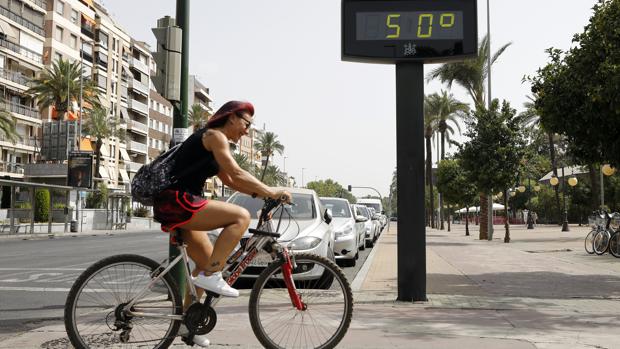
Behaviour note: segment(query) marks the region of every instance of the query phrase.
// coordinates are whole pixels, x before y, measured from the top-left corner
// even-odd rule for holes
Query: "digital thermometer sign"
[[[477,52],[477,23],[476,0],[398,0],[390,1],[368,0],[342,0],[342,60],[387,63],[410,61],[429,63],[461,59],[475,56]]]

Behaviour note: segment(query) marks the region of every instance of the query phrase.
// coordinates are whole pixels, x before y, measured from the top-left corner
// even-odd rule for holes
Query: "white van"
[[[357,204],[360,204],[369,207],[374,208],[376,213],[379,214],[383,214],[383,210],[382,203],[380,199],[368,198],[363,198],[361,199],[357,199]]]

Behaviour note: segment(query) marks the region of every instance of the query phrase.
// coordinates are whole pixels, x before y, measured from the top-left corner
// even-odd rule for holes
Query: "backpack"
[[[133,200],[137,201],[144,205],[153,206],[153,201],[155,195],[169,187],[177,181],[172,175],[172,171],[175,161],[175,155],[183,143],[179,143],[162,154],[150,163],[142,166],[137,172],[131,182],[131,193]]]

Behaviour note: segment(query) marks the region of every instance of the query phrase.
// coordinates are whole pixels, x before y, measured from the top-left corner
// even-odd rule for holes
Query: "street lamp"
[[[565,168],[563,165],[562,169],[562,173],[563,183],[562,187],[563,195],[564,217],[564,218],[561,231],[563,232],[570,231],[568,224],[567,214],[566,195],[566,185],[565,174],[564,172]],[[550,179],[550,184],[554,186],[559,184],[559,179],[555,176]],[[574,178],[575,179],[574,183],[577,184],[577,180],[578,179]]]

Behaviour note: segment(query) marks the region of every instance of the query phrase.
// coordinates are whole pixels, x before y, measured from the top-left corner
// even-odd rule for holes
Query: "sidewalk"
[[[354,288],[355,307],[351,327],[338,348],[506,348],[511,349],[620,348],[620,338],[615,334],[620,318],[620,260],[609,256],[586,255],[583,248],[583,239],[588,231],[587,227],[571,227],[571,231],[562,233],[558,226],[540,227],[530,231],[521,226],[511,226],[512,243],[503,244],[504,226],[496,226],[494,241],[477,240],[478,226],[470,226],[471,236],[464,236],[464,226],[453,226],[452,232],[427,230],[427,288],[428,302],[397,302],[396,224],[392,224],[389,232],[385,231],[355,280],[350,280]],[[218,315],[218,325],[209,336],[213,344],[210,348],[261,348],[251,330],[247,313],[247,291],[239,299],[222,302]],[[63,325],[51,325],[5,338],[0,344],[0,348],[68,348]],[[184,347],[183,343],[176,341],[174,347]]]

